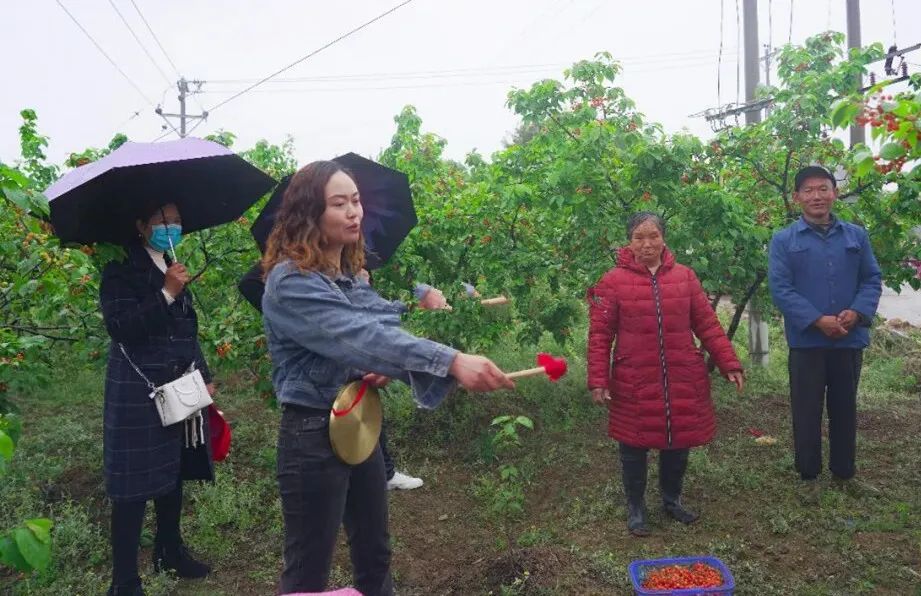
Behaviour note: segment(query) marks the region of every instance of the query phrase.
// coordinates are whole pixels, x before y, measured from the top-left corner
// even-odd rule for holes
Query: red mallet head
[[[546,353],[539,353],[536,360],[538,365],[543,367],[547,375],[551,381],[556,381],[567,373],[567,363],[564,357],[558,358]]]

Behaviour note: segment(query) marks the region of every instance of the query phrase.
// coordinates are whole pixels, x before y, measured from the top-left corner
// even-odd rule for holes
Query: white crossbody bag
[[[149,397],[153,400],[164,427],[188,420],[186,432],[186,445],[193,447],[200,442],[204,443],[204,434],[202,410],[213,403],[205,382],[199,370],[194,369],[194,361],[183,376],[160,386],[155,386],[130,359],[123,345],[119,342],[119,347],[128,362],[137,373],[147,384],[151,391]]]

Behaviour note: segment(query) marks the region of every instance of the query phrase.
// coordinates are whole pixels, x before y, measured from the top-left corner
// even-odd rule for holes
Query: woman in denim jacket
[[[423,407],[435,408],[458,384],[475,392],[514,387],[511,381],[488,358],[460,353],[453,348],[405,333],[399,326],[403,303],[384,301],[357,273],[363,268],[364,252],[361,224],[363,213],[358,190],[350,174],[333,161],[318,161],[305,166],[291,180],[267,244],[263,265],[266,286],[262,302],[265,329],[273,365],[273,385],[283,412],[279,430],[277,471],[285,528],[284,565],[278,593],[325,590],[340,523],[345,522],[356,586],[365,595],[392,594],[385,471],[379,446],[365,462],[353,467],[340,461],[332,450],[328,435],[329,411],[341,386],[360,378],[378,388],[394,377],[411,385],[415,400]]]

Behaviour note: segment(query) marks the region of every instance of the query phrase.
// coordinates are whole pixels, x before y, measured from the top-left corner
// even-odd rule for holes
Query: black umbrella
[[[414,210],[408,178],[402,173],[351,152],[333,159],[352,173],[359,191],[364,214],[362,226],[366,250],[366,268],[370,270],[378,268],[393,255],[401,242],[418,221]],[[265,251],[265,245],[274,225],[275,215],[280,206],[291,175],[281,181],[251,228],[251,232],[261,251]],[[239,281],[238,288],[248,302],[261,311],[261,300],[264,289],[261,266],[257,262]]]
[[[364,215],[362,226],[366,249],[366,267],[370,270],[378,268],[393,255],[401,242],[418,221],[413,205],[408,177],[404,174],[353,153],[349,153],[333,159],[350,171],[354,177],[360,194]],[[280,183],[251,228],[251,233],[262,251],[274,224],[275,215],[281,204],[284,192],[290,180],[290,175]]]
[[[237,287],[240,292],[249,303],[261,313],[262,309],[261,302],[265,287],[262,278],[263,273],[262,269],[261,262],[256,262],[244,275],[239,281]]]
[[[140,206],[149,201],[176,204],[182,217],[184,232],[191,232],[233,221],[270,188],[274,180],[222,145],[193,137],[161,143],[126,143],[102,159],[69,172],[46,190],[55,233],[62,241],[83,243],[104,242],[125,243],[136,235],[134,224]]]

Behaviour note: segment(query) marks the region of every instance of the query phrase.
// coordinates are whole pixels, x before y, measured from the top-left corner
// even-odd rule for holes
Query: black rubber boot
[[[685,508],[681,502],[681,496],[684,475],[687,467],[689,449],[678,449],[676,450],[662,450],[659,455],[660,487],[664,512],[675,520],[685,524],[691,524],[699,519],[699,515]]]
[[[107,592],[107,596],[145,596],[142,586],[140,578],[138,578],[135,583],[126,585],[110,585],[110,586]]]
[[[172,572],[178,577],[192,579],[205,578],[211,571],[210,566],[193,558],[184,544],[180,543],[172,548],[156,544],[153,553],[153,563],[155,572]]]
[[[622,475],[627,505],[627,529],[633,536],[642,537],[650,535],[650,531],[647,524],[645,501],[645,494],[647,479],[647,449],[635,448],[621,443],[620,450],[620,455],[622,466]]]

